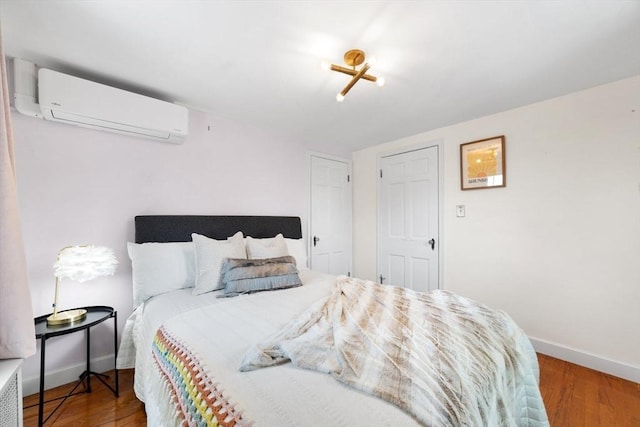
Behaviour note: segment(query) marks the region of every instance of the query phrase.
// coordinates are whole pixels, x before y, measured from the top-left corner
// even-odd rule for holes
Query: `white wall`
[[[376,279],[376,158],[379,153],[407,145],[437,140],[444,140],[444,192],[442,250],[443,288],[476,299],[493,307],[506,310],[537,344],[548,349],[555,348],[557,355],[573,356],[576,363],[589,358],[611,363],[621,369],[615,373],[640,380],[640,198],[640,78],[633,78],[475,120],[435,130],[354,153],[354,269],[356,276]],[[459,173],[459,144],[498,135],[506,135],[507,188],[461,191]],[[466,204],[466,218],[456,218],[454,207],[459,204]]]
[[[308,181],[307,149],[299,143],[199,112],[190,111],[190,136],[183,145],[174,145],[43,121],[13,112],[12,117],[16,148],[18,193],[35,316],[51,312],[54,287],[52,267],[59,249],[66,245],[89,243],[113,247],[120,264],[116,275],[81,284],[67,281],[61,283],[60,307],[65,308],[90,305],[109,305],[118,309],[120,333],[131,310],[132,292],[130,263],[126,251],[126,242],[133,240],[133,216],[141,214],[232,214],[301,216],[306,230]],[[68,371],[83,369],[85,351],[83,333],[48,339],[46,363],[48,388],[56,384],[56,370],[61,383],[70,381]],[[92,335],[92,356],[104,370],[113,366],[112,320],[96,327]],[[26,360],[24,367],[25,393],[33,392],[39,372],[39,349],[36,355]]]

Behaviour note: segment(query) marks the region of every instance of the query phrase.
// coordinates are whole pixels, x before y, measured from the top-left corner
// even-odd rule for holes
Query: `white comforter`
[[[158,387],[161,375],[152,362],[151,347],[157,328],[162,325],[174,336],[178,336],[203,363],[225,390],[225,396],[243,410],[245,419],[253,420],[257,426],[411,426],[420,424],[412,416],[388,402],[352,389],[337,382],[328,375],[297,368],[290,364],[249,372],[238,371],[243,356],[250,347],[272,336],[293,318],[301,314],[313,303],[329,295],[336,278],[304,270],[301,275],[304,286],[286,290],[259,293],[227,299],[216,299],[216,292],[193,297],[188,289],[158,296],[150,300],[132,316],[128,329],[135,338],[135,393],[145,404],[149,426],[173,425],[167,416],[173,409]],[[531,371],[530,382],[520,391],[528,396],[532,407],[544,410],[537,387],[537,362],[531,344],[524,338],[521,347],[527,350]],[[121,358],[118,365],[125,368],[127,361]]]

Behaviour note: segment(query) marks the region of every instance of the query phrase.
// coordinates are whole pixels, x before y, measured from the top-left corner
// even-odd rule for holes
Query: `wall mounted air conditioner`
[[[47,69],[43,68],[36,71],[35,64],[21,59],[14,59],[15,96],[14,101],[16,109],[21,113],[50,120],[94,129],[147,138],[174,143],[182,143],[188,134],[188,111],[185,107]],[[35,97],[37,83],[37,102]]]

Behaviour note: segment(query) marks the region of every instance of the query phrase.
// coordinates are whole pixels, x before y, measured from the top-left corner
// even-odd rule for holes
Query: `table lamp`
[[[53,306],[54,312],[47,319],[47,325],[63,325],[80,320],[86,317],[87,310],[79,309],[63,311],[58,311],[58,304],[59,284],[63,278],[68,278],[82,283],[103,276],[109,276],[114,274],[118,262],[112,250],[106,247],[98,247],[91,245],[83,245],[81,246],[68,246],[61,249],[58,254],[56,263],[54,264],[55,286],[55,294]]]

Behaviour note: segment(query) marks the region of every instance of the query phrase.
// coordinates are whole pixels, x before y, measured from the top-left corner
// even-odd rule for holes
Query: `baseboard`
[[[45,375],[45,390],[77,381],[79,377],[86,369],[86,362],[53,372],[47,372]],[[114,369],[114,355],[109,355],[91,360],[91,370],[100,373],[112,370]],[[39,376],[30,378],[23,378],[22,384],[24,396],[39,393]]]
[[[640,367],[604,358],[604,357],[592,354],[558,344],[535,338],[530,337],[530,340],[537,352],[582,366],[602,372],[634,382],[640,383]]]

